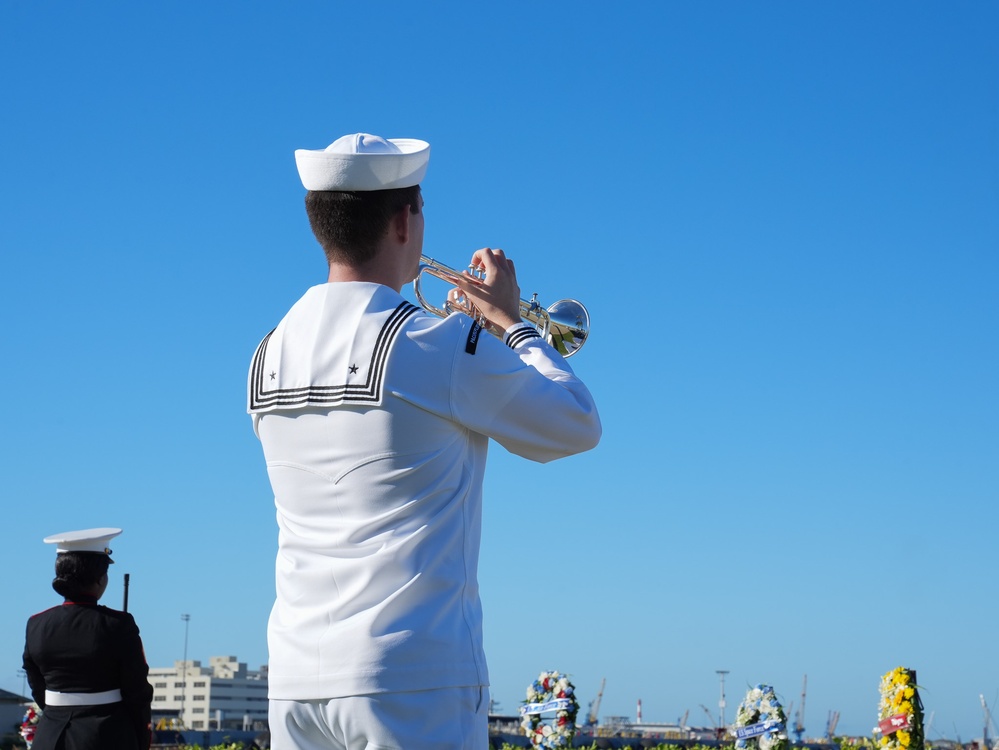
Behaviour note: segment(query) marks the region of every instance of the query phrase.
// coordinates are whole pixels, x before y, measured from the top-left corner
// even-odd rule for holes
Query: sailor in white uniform
[[[428,143],[358,134],[339,138],[326,150],[296,152],[311,225],[330,262],[328,282],[309,289],[257,348],[248,376],[248,409],[262,446],[275,499],[279,532],[275,600],[268,626],[271,743],[273,750],[336,748],[474,749],[487,747],[488,676],[482,644],[482,619],[477,580],[483,477],[490,437],[515,454],[543,463],[596,446],[602,429],[591,394],[560,355],[521,319],[514,266],[501,250],[476,250],[471,260],[486,270],[485,280],[463,279],[458,285],[489,323],[505,333],[501,339],[485,333],[479,322],[459,312],[441,320],[406,302],[399,290],[417,274],[423,241],[423,201],[420,187],[429,159]]]

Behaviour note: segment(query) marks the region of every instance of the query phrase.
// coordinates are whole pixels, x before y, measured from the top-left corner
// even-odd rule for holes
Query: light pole
[[[719,707],[720,711],[719,728],[719,739],[723,739],[726,732],[725,715],[726,700],[725,699],[725,675],[729,673],[729,670],[716,670],[716,672],[720,678],[720,694]]]
[[[182,688],[180,717],[181,726],[186,729],[186,716],[185,712],[186,690],[187,657],[188,645],[188,638],[190,614],[182,614],[181,617],[185,624],[185,633],[183,658],[182,667]]]

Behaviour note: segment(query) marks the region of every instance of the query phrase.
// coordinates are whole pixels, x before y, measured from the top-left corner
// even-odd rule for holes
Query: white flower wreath
[[[574,688],[568,678],[557,671],[541,672],[536,681],[527,687],[527,697],[520,711],[522,718],[522,728],[530,739],[533,746],[544,748],[570,748],[576,729],[575,722],[579,707],[574,692]],[[540,714],[554,712],[554,718],[549,722],[544,722]]]
[[[786,716],[771,686],[760,684],[749,690],[744,700],[739,706],[736,717],[736,748],[752,750],[787,750],[788,742],[786,727]]]

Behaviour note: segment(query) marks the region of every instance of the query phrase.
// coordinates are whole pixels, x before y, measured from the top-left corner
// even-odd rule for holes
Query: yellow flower
[[[912,704],[908,701],[902,701],[899,705],[899,712],[905,714],[912,714]]]
[[[906,687],[904,690],[904,697],[907,699],[911,699],[915,693],[914,689],[910,687]]]
[[[910,743],[911,738],[909,733],[903,730],[900,730],[896,733],[898,738],[899,743],[904,747],[908,747]]]
[[[880,745],[885,746],[888,744],[889,740],[890,739],[886,736],[882,736],[880,740]]]

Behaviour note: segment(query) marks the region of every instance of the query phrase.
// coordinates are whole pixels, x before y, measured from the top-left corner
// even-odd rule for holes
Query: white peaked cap
[[[422,182],[429,164],[430,147],[427,142],[415,139],[387,139],[364,133],[341,136],[324,150],[295,150],[296,163],[302,183],[307,190],[328,191],[371,191],[410,187]]]
[[[111,539],[121,534],[123,529],[117,528],[96,528],[84,530],[60,533],[46,537],[43,541],[48,544],[55,544],[57,553],[74,552],[89,552],[111,554],[111,550],[108,546]]]

